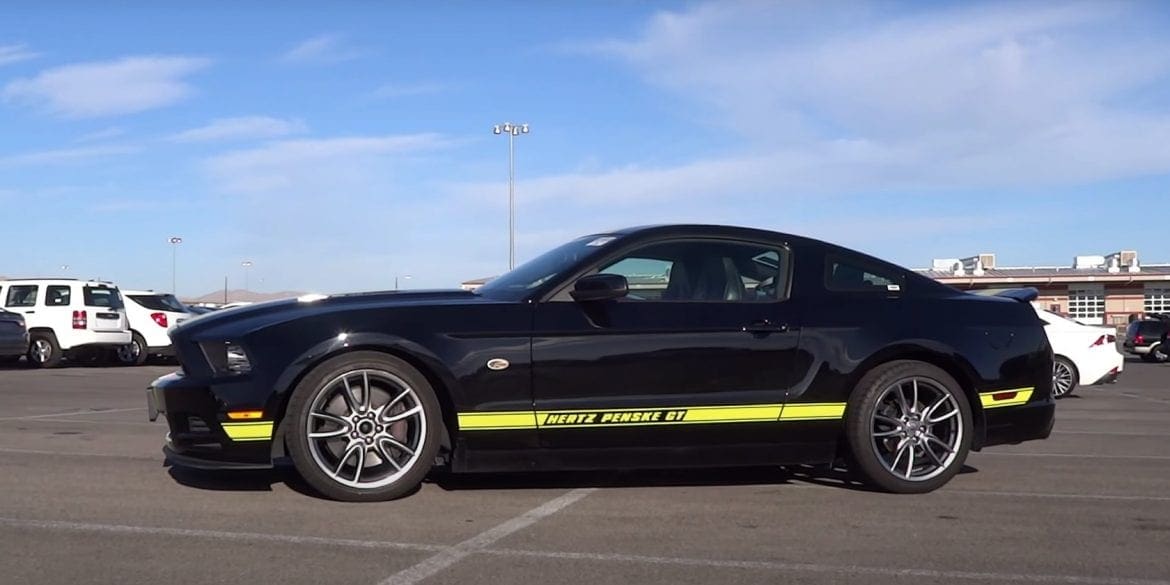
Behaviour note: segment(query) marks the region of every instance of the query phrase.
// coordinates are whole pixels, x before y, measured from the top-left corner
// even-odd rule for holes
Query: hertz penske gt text
[[[200,468],[262,468],[287,455],[310,485],[328,497],[345,500],[383,500],[405,495],[438,464],[457,472],[829,463],[840,460],[874,486],[894,492],[926,492],[942,486],[958,472],[969,452],[991,445],[1047,438],[1053,425],[1052,349],[1029,301],[1035,291],[1015,291],[992,297],[965,294],[882,260],[824,242],[754,229],[711,226],[657,226],[622,230],[575,239],[491,281],[477,291],[377,292],[275,301],[201,316],[177,326],[171,336],[183,369],[155,381],[147,392],[152,420],[163,414],[169,427],[164,452],[174,464]]]

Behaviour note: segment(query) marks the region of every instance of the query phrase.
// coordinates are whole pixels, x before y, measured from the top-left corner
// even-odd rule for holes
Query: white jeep
[[[28,362],[36,367],[56,367],[64,357],[76,356],[87,350],[117,349],[130,343],[132,338],[121,295],[114,283],[57,278],[53,279],[25,279],[0,281],[0,297],[6,310],[24,315],[29,335]]]

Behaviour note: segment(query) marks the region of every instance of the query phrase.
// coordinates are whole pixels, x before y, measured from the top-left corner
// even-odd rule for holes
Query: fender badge
[[[510,364],[508,360],[500,358],[494,358],[487,361],[487,367],[491,370],[499,371],[508,368]]]

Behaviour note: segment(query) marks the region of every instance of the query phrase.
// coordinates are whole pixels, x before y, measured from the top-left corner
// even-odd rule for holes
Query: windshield
[[[187,308],[175,297],[169,294],[156,294],[152,295],[127,295],[134,301],[148,310],[179,312],[187,312]]]
[[[573,240],[549,251],[488,282],[479,289],[479,293],[490,296],[508,299],[520,299],[529,292],[561,275],[586,257],[594,253],[600,248],[616,240],[618,236],[594,235]]]

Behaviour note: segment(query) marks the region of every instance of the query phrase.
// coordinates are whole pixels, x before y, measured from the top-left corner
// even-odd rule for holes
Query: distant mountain
[[[246,301],[251,302],[256,302],[286,298],[294,298],[306,294],[305,292],[288,291],[264,293],[239,289],[227,290],[226,299],[227,303]],[[196,297],[181,297],[181,301],[188,304],[201,303],[225,303],[225,293],[222,289]]]

